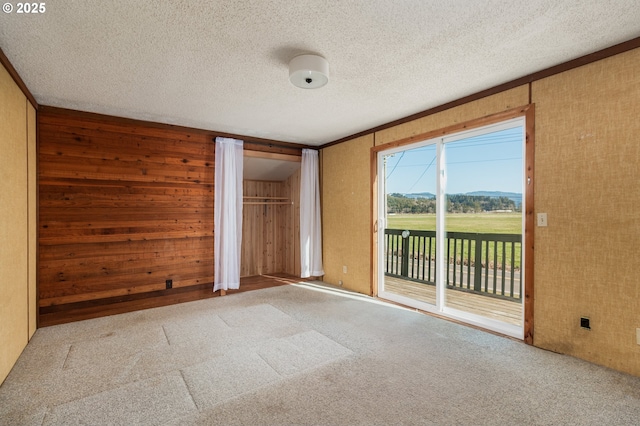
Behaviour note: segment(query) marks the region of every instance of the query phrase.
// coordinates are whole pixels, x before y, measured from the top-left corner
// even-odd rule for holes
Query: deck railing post
[[[474,277],[474,291],[482,292],[482,242],[483,240],[482,235],[478,234],[475,238],[475,242]],[[469,253],[469,259],[471,256]]]
[[[403,231],[402,236],[402,246],[401,269],[401,275],[405,277],[409,277],[409,246],[410,248],[409,239],[409,231]]]

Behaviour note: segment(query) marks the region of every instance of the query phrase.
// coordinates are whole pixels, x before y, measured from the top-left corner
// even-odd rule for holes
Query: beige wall
[[[533,83],[533,99],[536,105],[536,169],[535,202],[537,212],[548,212],[548,228],[536,228],[535,251],[535,345],[575,356],[640,376],[640,346],[636,342],[636,328],[640,326],[640,259],[639,255],[640,231],[640,64],[640,48],[632,51]],[[592,330],[579,328],[580,316],[590,317]]]
[[[369,135],[327,148],[322,151],[322,201],[324,281],[336,285],[342,280],[344,288],[370,295],[370,275],[371,247],[370,224],[371,220],[370,179],[370,149],[373,145],[373,135]],[[347,273],[342,271],[346,265]]]
[[[456,124],[475,119],[528,104],[528,86],[524,85],[450,109],[390,128],[375,133],[375,141],[376,145],[384,144]]]
[[[407,123],[403,124],[326,148],[322,150],[322,195],[324,282],[336,285],[342,280],[345,288],[367,294],[371,294],[371,251],[372,237],[371,163],[370,159],[371,147],[417,135],[429,131],[514,108],[528,103],[528,86],[522,86],[448,110]],[[347,266],[347,274],[343,272],[343,266]]]
[[[0,168],[0,246],[0,286],[2,294],[0,300],[0,383],[4,380],[35,330],[35,317],[30,317],[35,311],[35,299],[30,299],[29,286],[35,286],[35,263],[29,264],[30,255],[35,255],[35,210],[30,211],[29,206],[30,199],[35,208],[35,169],[29,170],[28,152],[32,152],[35,161],[35,115],[25,96],[15,83],[5,68],[0,66],[0,119],[3,123],[0,127],[0,148],[3,164]],[[28,188],[31,180],[34,187]]]
[[[640,269],[637,244],[640,239],[640,165],[640,72],[640,48],[633,51],[532,83],[532,95],[535,105],[535,207],[537,212],[548,212],[549,227],[535,229],[535,278],[534,345],[575,356],[636,375],[640,375],[640,345],[636,344],[635,329],[640,326],[640,286],[635,275]],[[335,146],[323,150],[323,176],[324,252],[326,280],[331,283],[343,278],[341,267],[347,260],[359,273],[349,283],[348,288],[365,293],[370,289],[370,259],[368,254],[372,236],[369,226],[371,214],[370,159],[368,146],[384,144],[528,104],[530,87],[525,85]],[[579,316],[590,316],[593,330],[587,332],[579,327]]]

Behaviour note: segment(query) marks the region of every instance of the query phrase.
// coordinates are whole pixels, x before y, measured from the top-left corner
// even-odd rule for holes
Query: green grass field
[[[509,234],[520,234],[522,230],[522,215],[519,213],[477,213],[475,214],[447,214],[446,219],[446,230],[452,232],[502,233]],[[435,214],[397,214],[395,215],[388,215],[387,220],[388,221],[387,228],[392,229],[425,230],[436,230],[436,221]]]
[[[478,214],[446,214],[446,231],[453,232],[491,233],[508,234],[522,234],[522,215],[518,213],[480,213]],[[435,214],[397,214],[387,216],[387,228],[391,229],[414,230],[436,230]],[[498,246],[497,262],[502,264],[502,258],[505,254],[507,266],[520,267],[521,248],[519,244],[515,246],[515,264],[511,266],[511,251],[507,248],[507,253],[503,254],[501,246]],[[472,261],[469,257],[469,246],[459,247],[460,252],[456,253],[449,262],[457,262]],[[489,250],[489,259],[494,259],[494,250],[493,245]],[[413,253],[423,251],[412,245],[410,249]],[[433,247],[431,256],[435,255],[435,247]]]

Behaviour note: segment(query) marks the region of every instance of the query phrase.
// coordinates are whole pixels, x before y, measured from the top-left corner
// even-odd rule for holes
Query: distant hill
[[[506,197],[514,201],[514,202],[518,208],[522,202],[522,194],[518,193],[497,191],[474,191],[466,193],[462,194],[456,194],[458,195],[485,196],[493,198]],[[435,194],[428,192],[422,192],[418,193],[408,193],[400,194],[408,198],[415,199],[422,198],[431,199],[435,198]]]
[[[419,193],[415,193],[405,194],[401,194],[408,198],[414,198],[412,199],[421,198],[425,198],[430,199],[435,198],[435,194],[433,194],[429,192],[423,192]]]
[[[506,211],[519,211],[521,203],[521,194],[495,191],[476,191],[476,192],[465,194],[447,194],[446,211],[450,213],[472,213]],[[386,198],[387,210],[388,213],[436,213],[436,201],[435,196],[430,192],[404,194],[396,193],[387,194]]]
[[[522,198],[520,193],[507,192],[495,191],[472,191],[474,192],[470,192],[463,194],[466,195],[480,196],[501,197],[518,197]]]
[[[464,195],[481,196],[488,196],[493,198],[506,197],[514,201],[514,202],[518,208],[522,202],[522,194],[518,193],[509,192],[493,191],[476,191],[470,192]]]

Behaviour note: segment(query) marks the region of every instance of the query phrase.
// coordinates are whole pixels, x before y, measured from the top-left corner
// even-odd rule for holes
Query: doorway
[[[525,230],[531,227],[528,205],[532,205],[531,172],[527,156],[533,152],[527,145],[527,132],[531,130],[524,114],[486,124],[440,136],[377,150],[377,208],[378,232],[377,243],[377,285],[379,297],[419,309],[452,318],[521,339],[525,338],[525,305],[527,280],[532,278],[532,273],[525,273],[526,260],[532,261],[532,256],[526,256],[528,251]]]

